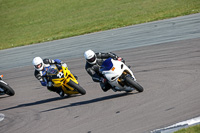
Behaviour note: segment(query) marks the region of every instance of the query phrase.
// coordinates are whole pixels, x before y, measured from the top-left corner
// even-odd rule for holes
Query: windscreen
[[[105,60],[102,64],[100,71],[106,71],[110,70],[113,66],[113,64],[111,60],[113,58],[109,58]]]
[[[47,75],[54,75],[58,73],[58,70],[56,66],[55,65],[51,65],[48,69],[47,71]]]

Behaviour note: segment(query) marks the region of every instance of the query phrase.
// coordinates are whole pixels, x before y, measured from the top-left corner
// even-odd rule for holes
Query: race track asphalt
[[[63,60],[67,63],[70,70],[79,77],[78,80],[81,86],[87,91],[87,95],[76,95],[71,97],[61,98],[55,93],[49,91],[38,82],[33,75],[33,67],[30,65],[1,70],[1,72],[4,76],[4,80],[9,83],[11,87],[15,90],[16,95],[11,97],[6,95],[0,96],[0,113],[5,115],[4,121],[0,121],[0,133],[147,133],[155,129],[165,127],[181,121],[187,120],[200,115],[200,67],[200,38],[194,38],[167,42],[147,46],[115,50],[111,51],[126,59],[126,65],[130,65],[138,81],[144,88],[144,92],[140,93],[135,92],[129,93],[108,91],[103,93],[98,83],[94,83],[84,69],[85,62],[82,56],[77,58]]]

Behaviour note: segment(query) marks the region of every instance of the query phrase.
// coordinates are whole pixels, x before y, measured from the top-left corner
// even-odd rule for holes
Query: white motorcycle
[[[6,84],[6,82],[2,80],[3,76],[4,75],[0,75],[0,95],[2,95],[6,94],[10,96],[12,96],[16,93],[15,92],[8,84],[7,82]]]
[[[112,87],[113,91],[122,91],[131,92],[136,89],[139,92],[143,92],[144,89],[143,88],[139,83],[137,83],[136,79],[129,67],[127,67],[123,62],[116,60],[111,59],[113,58],[107,58],[102,64],[100,71],[103,76],[108,80],[108,82]]]

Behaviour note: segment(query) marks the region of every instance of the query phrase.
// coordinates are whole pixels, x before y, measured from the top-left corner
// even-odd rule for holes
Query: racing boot
[[[62,97],[64,97],[64,93],[62,89],[59,93],[60,97],[64,98]]]
[[[103,91],[106,92],[110,89],[111,89],[111,88],[110,84],[108,84],[100,83],[100,85]]]
[[[63,88],[59,88],[51,86],[52,87],[47,87],[48,90],[51,91],[55,92],[61,96],[59,97],[64,97],[64,93],[62,89]]]
[[[61,96],[59,97],[62,97],[63,99],[64,95],[64,91],[60,88],[58,88],[56,92],[57,93]]]

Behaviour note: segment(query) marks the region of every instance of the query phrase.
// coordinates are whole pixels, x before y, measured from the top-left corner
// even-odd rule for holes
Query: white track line
[[[189,127],[190,126],[200,124],[200,115],[199,117],[193,118],[189,120],[177,123],[173,125],[163,128],[154,130],[155,131],[151,131],[151,133],[172,133],[180,129]]]

